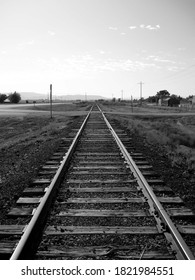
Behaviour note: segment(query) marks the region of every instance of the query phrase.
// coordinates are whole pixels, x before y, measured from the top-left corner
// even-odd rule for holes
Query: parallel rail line
[[[8,223],[0,226],[1,247],[0,252],[1,258],[20,259],[116,259],[181,259],[190,260],[194,259],[194,254],[185,242],[183,235],[195,235],[195,225],[177,224],[177,219],[189,219],[194,220],[194,214],[188,209],[184,207],[181,199],[173,194],[172,190],[164,185],[162,181],[156,177],[151,165],[146,161],[141,153],[127,150],[132,149],[128,136],[122,129],[114,129],[104,114],[98,106],[94,105],[85,118],[73,139],[69,137],[62,139],[62,144],[59,149],[42,168],[39,173],[39,177],[33,181],[32,185],[25,189],[22,196],[8,214]]]

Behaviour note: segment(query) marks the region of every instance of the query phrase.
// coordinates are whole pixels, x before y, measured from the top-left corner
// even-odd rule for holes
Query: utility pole
[[[141,81],[142,82],[138,83],[140,86],[140,105],[142,105],[142,85],[145,84]]]
[[[131,104],[132,114],[133,112],[133,98],[131,94]]]
[[[52,120],[52,84],[50,84],[50,114]]]
[[[123,90],[121,90],[121,100],[123,100]]]

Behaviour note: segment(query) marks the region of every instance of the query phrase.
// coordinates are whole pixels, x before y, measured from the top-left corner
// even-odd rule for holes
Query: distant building
[[[190,104],[189,100],[185,99],[181,99],[180,103],[180,107],[189,107],[190,105]]]
[[[180,102],[180,107],[193,108],[195,108],[195,96],[192,96],[192,97],[184,99],[183,98]]]
[[[158,101],[158,105],[161,106],[168,106],[169,104],[170,97],[169,99],[169,97],[167,98],[160,98]]]
[[[189,100],[190,103],[192,107],[195,107],[195,96],[192,96]]]
[[[181,98],[176,96],[177,95],[172,95],[169,97],[162,98],[158,101],[160,101],[159,105],[162,106],[174,107],[178,107],[180,104],[180,102]]]
[[[8,96],[4,101],[4,103],[11,103],[9,99],[8,100]]]

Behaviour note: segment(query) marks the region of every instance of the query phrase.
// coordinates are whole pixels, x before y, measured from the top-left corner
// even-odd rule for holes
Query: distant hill
[[[59,97],[57,94],[56,98],[58,97],[59,99],[70,100],[94,100],[101,99],[105,99],[107,98],[97,95],[85,95],[87,96],[83,95],[62,95],[64,96],[59,95]]]
[[[53,94],[53,99],[68,100],[94,100],[101,99],[105,99],[107,98],[97,95],[63,95]],[[33,100],[48,99],[49,95],[50,94],[46,94],[31,92],[20,92],[20,93],[22,100]]]
[[[48,97],[48,95],[39,93],[31,92],[19,92],[21,96],[22,100],[32,100],[47,99]]]

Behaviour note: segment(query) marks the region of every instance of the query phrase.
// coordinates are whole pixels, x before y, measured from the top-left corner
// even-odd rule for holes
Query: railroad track
[[[9,210],[8,221],[5,225],[0,225],[0,254],[1,258],[20,259],[194,259],[194,255],[185,242],[186,237],[195,236],[194,214],[184,206],[182,200],[173,194],[172,190],[165,186],[142,155],[134,149],[129,138],[124,130],[117,126],[114,130],[98,106],[94,105],[82,124],[75,132],[76,137],[62,139],[62,146],[42,168],[39,173],[40,177],[33,181],[32,185],[23,191],[23,196],[18,199],[16,207]]]

